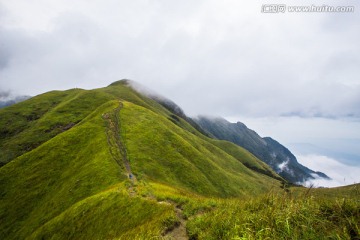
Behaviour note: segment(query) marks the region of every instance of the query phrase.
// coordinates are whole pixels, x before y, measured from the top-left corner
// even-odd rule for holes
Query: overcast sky
[[[223,116],[229,119],[244,121],[262,134],[278,137],[283,142],[309,142],[306,133],[319,132],[318,138],[325,138],[336,128],[331,138],[360,139],[360,1],[295,1],[289,0],[275,2],[290,5],[306,5],[355,6],[355,13],[261,13],[261,6],[271,1],[205,0],[193,1],[157,0],[131,0],[126,1],[112,0],[60,0],[0,0],[0,93],[34,95],[54,89],[67,89],[76,87],[88,89],[106,86],[114,81],[125,78],[134,80],[177,102],[189,115],[206,114]]]

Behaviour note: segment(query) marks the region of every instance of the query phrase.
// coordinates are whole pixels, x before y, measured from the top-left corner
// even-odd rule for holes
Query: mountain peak
[[[118,80],[114,82],[112,82],[112,83],[108,85],[108,87],[110,86],[125,85],[129,85],[132,81],[133,83],[133,80],[127,79],[120,79],[122,80]]]
[[[237,126],[243,128],[247,129],[247,126],[243,123],[238,121],[236,124]]]
[[[193,118],[195,119],[202,120],[200,119],[208,120],[212,121],[226,123],[230,123],[227,120],[222,117],[218,116],[206,115],[198,115],[195,117]]]

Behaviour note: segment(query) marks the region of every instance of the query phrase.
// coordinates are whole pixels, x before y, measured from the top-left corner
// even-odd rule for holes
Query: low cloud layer
[[[297,158],[300,163],[316,171],[320,171],[325,173],[332,179],[330,180],[319,178],[303,183],[307,186],[314,185],[314,187],[334,187],[347,185],[356,183],[360,183],[360,166],[352,166],[346,165],[334,159],[330,158],[326,156],[316,155],[298,155]]]
[[[360,50],[360,4],[355,1],[355,13],[305,13],[265,14],[261,13],[262,2],[216,1],[114,1],[51,1],[40,0],[35,3],[24,0],[1,2],[0,7],[0,90],[14,90],[20,94],[33,95],[54,89],[103,87],[116,80],[124,78],[133,79],[175,101],[190,115],[207,114],[227,116],[238,115],[253,117],[278,116],[289,116],[335,118],[360,118],[360,84],[359,80]],[[315,4],[314,1],[302,1],[301,4]],[[324,4],[334,5],[334,1],[323,1]],[[287,4],[300,3],[287,0]]]
[[[3,101],[8,100],[11,94],[10,95],[10,91],[0,91],[0,101]]]

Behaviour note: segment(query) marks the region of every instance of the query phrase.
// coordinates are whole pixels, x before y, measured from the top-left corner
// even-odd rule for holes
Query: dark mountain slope
[[[307,173],[303,175],[304,180],[305,178],[307,179],[312,177],[314,173],[315,174],[320,177],[325,178],[330,178],[328,176],[321,172],[316,171],[316,172],[298,163],[296,157],[285,147],[278,142],[273,139],[269,137],[262,138],[266,141],[268,148],[273,150],[273,152],[277,155],[276,157],[280,162],[282,158],[283,159],[288,159],[286,164],[279,174],[281,175],[286,179],[291,179],[297,172],[301,177],[300,173]],[[308,176],[309,173],[311,177]],[[293,172],[296,171],[296,173]]]
[[[254,131],[247,128],[242,122],[231,123],[221,118],[214,118],[201,116],[194,119],[197,124],[201,126],[205,130],[217,138],[222,140],[226,140],[234,143],[248,150],[258,158],[270,166],[281,176],[293,183],[300,183],[309,179],[313,179],[316,175],[324,178],[328,178],[326,175],[320,172],[315,172],[303,166],[297,162],[296,158],[289,150],[279,143],[271,138],[262,138]]]

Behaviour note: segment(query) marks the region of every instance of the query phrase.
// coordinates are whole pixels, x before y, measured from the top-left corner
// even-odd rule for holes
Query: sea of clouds
[[[334,187],[348,185],[356,183],[360,183],[360,166],[347,165],[333,158],[327,156],[312,154],[307,155],[298,155],[297,158],[300,163],[306,166],[315,171],[320,171],[328,175],[332,180],[328,180],[321,178],[315,178],[314,180],[310,180],[302,184],[307,186],[322,187]]]

